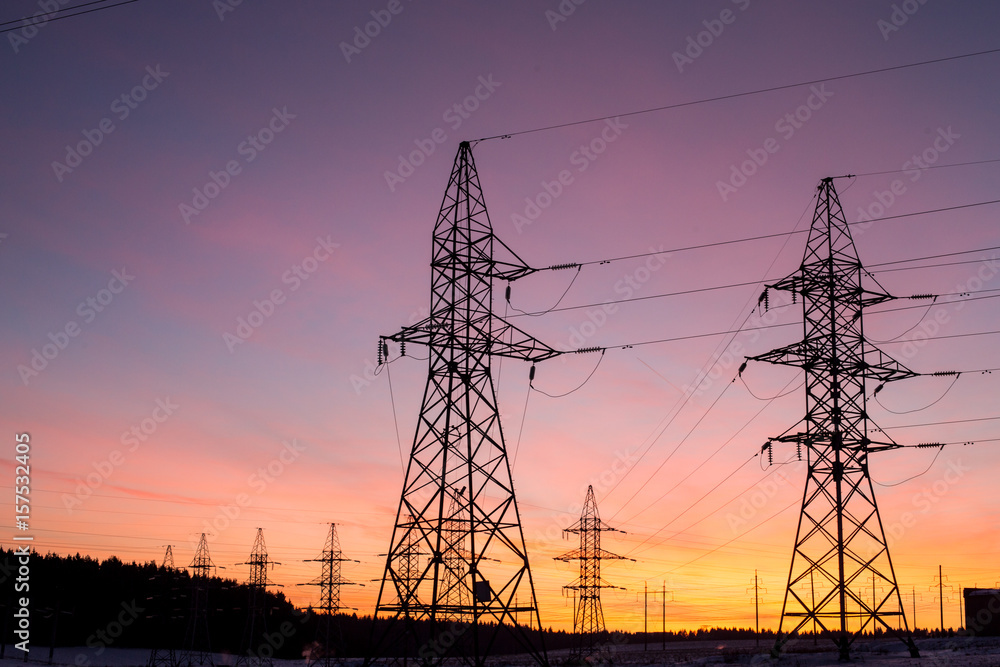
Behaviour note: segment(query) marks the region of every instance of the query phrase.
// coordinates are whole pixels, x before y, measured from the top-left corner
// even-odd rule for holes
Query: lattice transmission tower
[[[601,533],[612,531],[625,533],[603,522],[600,518],[593,487],[589,485],[580,519],[563,532],[579,534],[580,548],[554,558],[563,561],[579,560],[579,578],[565,588],[578,592],[574,617],[574,633],[578,636],[577,655],[582,658],[593,654],[601,642],[601,637],[605,630],[604,617],[601,602],[601,589],[610,588],[625,589],[608,584],[601,576],[601,560],[634,560],[601,549]]]
[[[325,613],[319,620],[317,639],[321,645],[318,656],[326,667],[330,666],[336,656],[334,632],[334,617],[341,609],[340,588],[346,585],[362,585],[342,578],[342,563],[356,563],[360,561],[348,559],[343,557],[335,523],[330,523],[330,528],[322,554],[317,559],[309,559],[304,562],[318,562],[323,565],[319,579],[301,585],[319,585],[321,592],[320,604],[317,608]],[[318,660],[313,660],[311,655],[310,663],[315,664]]]
[[[469,142],[462,142],[459,147],[433,235],[430,316],[379,341],[379,359],[388,354],[386,339],[399,343],[403,354],[407,343],[426,345],[429,351],[428,377],[378,598],[376,613],[403,620],[414,647],[436,646],[418,656],[424,664],[438,664],[451,655],[478,667],[503,643],[511,642],[543,665],[547,660],[540,632],[541,624],[497,405],[491,365],[494,355],[538,363],[560,353],[498,317],[492,310],[494,280],[512,281],[535,272],[493,234]],[[413,560],[406,554],[416,548],[430,556],[408,575]],[[376,656],[384,655],[385,637],[373,648]],[[515,613],[530,619],[526,627],[517,623]]]
[[[161,603],[163,607],[160,619],[157,646],[152,649],[146,667],[177,667],[178,663],[175,642],[173,607],[175,599],[174,593],[177,575],[175,567],[172,546],[167,544],[161,570],[153,579],[159,579],[162,593]],[[160,648],[164,643],[167,648]]]
[[[253,547],[248,561],[237,565],[248,565],[251,571],[247,582],[249,599],[247,620],[240,653],[235,662],[236,667],[247,666],[261,666],[270,667],[273,663],[270,653],[273,649],[267,645],[268,655],[263,655],[262,649],[265,645],[264,638],[266,631],[267,603],[267,586],[274,583],[267,580],[267,567],[279,564],[269,559],[263,536],[263,529],[258,527]]]
[[[806,396],[805,432],[792,433],[790,429],[770,442],[794,443],[806,452],[807,476],[777,639],[772,652],[777,654],[785,643],[808,623],[815,623],[836,642],[842,660],[849,659],[851,644],[865,632],[883,631],[900,637],[915,658],[919,655],[909,630],[869,472],[869,453],[898,448],[898,444],[883,434],[884,441],[874,441],[868,435],[876,430],[867,415],[866,380],[888,383],[918,375],[870,344],[863,332],[863,308],[893,299],[862,266],[831,177],[820,182],[817,203],[801,267],[792,275],[766,287],[761,299],[767,305],[767,289],[791,291],[793,303],[801,297],[804,315],[803,340],[748,359],[804,368]],[[873,598],[862,594],[861,588],[875,576],[886,584]],[[901,631],[894,627],[902,619]]]
[[[196,665],[214,665],[213,656],[211,651],[208,620],[208,592],[211,574],[215,567],[211,560],[205,532],[201,534],[195,555],[189,567],[191,574],[191,608],[180,664],[191,666]]]

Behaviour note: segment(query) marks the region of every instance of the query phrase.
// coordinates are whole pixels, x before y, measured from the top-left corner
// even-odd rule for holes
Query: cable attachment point
[[[738,370],[738,377],[741,377],[746,368],[747,368],[748,360],[745,358],[744,362],[741,365]]]

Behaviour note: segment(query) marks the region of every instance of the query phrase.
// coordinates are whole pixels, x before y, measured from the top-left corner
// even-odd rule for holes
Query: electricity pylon
[[[343,579],[341,572],[343,562],[357,563],[360,561],[347,559],[343,557],[335,523],[330,523],[330,530],[322,554],[317,559],[309,559],[304,562],[318,562],[323,565],[319,579],[301,585],[315,585],[321,587],[321,595],[319,609],[325,613],[320,619],[318,629],[318,641],[322,644],[320,656],[325,667],[330,667],[336,654],[333,635],[334,615],[341,610],[340,587],[346,585],[364,585]],[[309,662],[315,664],[314,659]]]
[[[250,572],[247,584],[249,600],[247,621],[240,654],[235,661],[236,667],[247,666],[259,666],[270,667],[273,663],[270,653],[273,649],[268,645],[268,655],[263,655],[264,637],[266,630],[267,594],[266,587],[273,584],[267,579],[267,567],[279,564],[269,559],[261,528],[257,528],[256,538],[248,561],[237,565],[249,565]]]
[[[177,667],[178,663],[175,647],[174,624],[172,615],[174,600],[173,594],[176,576],[172,546],[167,544],[162,566],[162,572],[155,575],[152,579],[161,579],[161,590],[166,591],[163,595],[165,604],[160,625],[160,636],[158,643],[165,643],[167,648],[154,647],[147,662],[147,667]]]
[[[574,617],[574,632],[578,639],[577,656],[583,658],[593,654],[605,630],[600,594],[602,588],[625,588],[613,586],[601,578],[601,561],[613,559],[634,560],[601,549],[601,532],[615,531],[625,533],[608,525],[600,519],[592,484],[588,488],[580,519],[563,532],[579,534],[580,548],[554,558],[563,561],[580,560],[580,578],[563,588],[579,591]]]
[[[468,141],[459,147],[433,235],[430,316],[379,341],[379,358],[388,353],[386,341],[426,345],[429,351],[428,377],[375,612],[406,621],[405,631],[422,648],[420,659],[424,664],[438,664],[449,656],[461,657],[469,665],[481,666],[498,645],[498,639],[504,635],[541,664],[548,664],[540,633],[541,624],[496,401],[491,364],[494,355],[538,363],[560,353],[503,320],[492,312],[493,280],[512,281],[535,272],[494,235]],[[415,547],[431,556],[408,575],[406,569],[413,565],[406,553]],[[515,613],[530,618],[527,629],[518,624]],[[379,655],[386,642],[384,638],[373,651]],[[504,259],[496,259],[494,251],[503,252]]]
[[[777,638],[772,653],[777,654],[790,637],[812,621],[830,634],[839,649],[840,659],[849,659],[851,645],[863,632],[881,629],[900,637],[914,658],[919,656],[908,627],[869,472],[868,453],[899,448],[889,437],[881,443],[868,437],[874,428],[867,415],[865,383],[870,379],[885,383],[918,375],[868,343],[863,334],[863,308],[893,299],[862,266],[831,177],[820,182],[817,203],[802,264],[796,273],[766,287],[761,300],[767,304],[767,289],[791,291],[793,302],[801,296],[804,313],[804,340],[748,359],[804,368],[806,399],[805,432],[781,434],[770,442],[795,443],[806,450],[807,478]],[[875,575],[887,584],[871,601],[859,589]],[[801,594],[801,583],[811,581],[814,595]],[[903,620],[902,631],[893,627],[898,618]],[[863,288],[862,277],[872,286]]]
[[[184,648],[180,664],[191,665],[214,665],[210,644],[208,621],[208,593],[210,573],[215,567],[211,560],[205,532],[201,534],[195,555],[189,567],[191,574],[191,610],[185,637]]]

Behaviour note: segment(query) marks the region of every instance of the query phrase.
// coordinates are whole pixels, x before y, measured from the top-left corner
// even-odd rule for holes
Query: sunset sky
[[[582,388],[559,399],[528,390],[528,364],[494,361],[500,407],[543,624],[572,629],[572,602],[561,589],[577,577],[576,565],[553,560],[576,545],[560,532],[576,520],[590,483],[605,521],[627,533],[606,533],[602,546],[637,561],[606,563],[603,602],[609,629],[642,630],[642,588],[668,589],[667,627],[752,626],[754,569],[764,586],[761,626],[777,627],[805,476],[805,463],[770,466],[755,453],[805,414],[800,370],[754,363],[733,383],[741,360],[800,338],[802,310],[775,293],[768,315],[752,314],[763,285],[797,270],[806,235],[819,179],[854,174],[836,182],[848,221],[904,215],[853,229],[859,256],[893,295],[942,294],[934,306],[903,300],[873,308],[864,321],[869,338],[915,372],[1000,369],[1000,301],[984,297],[1000,294],[1000,188],[1000,5],[984,2],[543,0],[534,2],[140,0],[134,3],[0,35],[0,204],[0,432],[6,440],[0,487],[14,491],[14,434],[31,436],[31,534],[39,551],[161,562],[166,544],[186,566],[203,531],[220,575],[243,580],[256,528],[262,526],[280,589],[298,605],[317,604],[319,589],[294,585],[315,579],[328,523],[336,521],[347,564],[344,605],[372,612],[427,372],[426,362],[406,357],[375,373],[377,339],[425,317],[429,304],[431,233],[459,141],[511,134],[473,147],[495,234],[533,267],[587,261],[558,307],[589,306],[524,317],[557,303],[576,272],[547,271],[513,283],[509,320],[556,348],[607,347],[606,354],[567,355],[539,364],[533,386],[552,395]],[[871,472],[908,614],[916,591],[916,625],[937,627],[937,565],[954,588],[945,604],[946,625],[959,625],[958,589],[1000,583],[1000,376],[1000,371],[907,380],[886,387],[870,405],[871,418],[900,444],[976,442],[872,455]],[[597,264],[601,260],[767,235],[771,238]],[[0,22],[40,12],[36,1],[6,0]],[[594,304],[735,284],[739,287],[630,301],[609,312]],[[0,544],[13,545],[14,515],[10,505],[0,519]],[[795,460],[794,447],[775,446],[775,463]],[[650,596],[650,624],[660,627],[660,598]],[[774,324],[785,326],[733,335],[702,335]],[[503,283],[493,301],[503,315]]]

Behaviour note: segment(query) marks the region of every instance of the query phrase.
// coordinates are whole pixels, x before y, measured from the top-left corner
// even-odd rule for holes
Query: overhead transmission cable
[[[506,139],[516,136],[569,127],[617,118],[633,116],[726,100],[785,90],[810,85],[866,76],[882,73],[992,54],[1000,52],[1000,48],[945,57],[851,73],[829,77],[819,78],[735,93],[654,107],[633,111],[550,125],[485,137],[475,140],[475,143],[497,139]]]
[[[139,0],[122,0],[114,4],[102,4],[111,0],[93,0],[93,1],[55,10],[50,12],[38,13],[31,17],[24,17],[14,20],[0,22],[0,34],[22,29],[31,26],[44,25],[53,21],[79,16],[136,2]],[[101,6],[71,14],[65,13],[77,9],[99,4]],[[21,24],[15,27],[5,27],[16,23]],[[42,17],[47,17],[43,22],[37,19]]]

